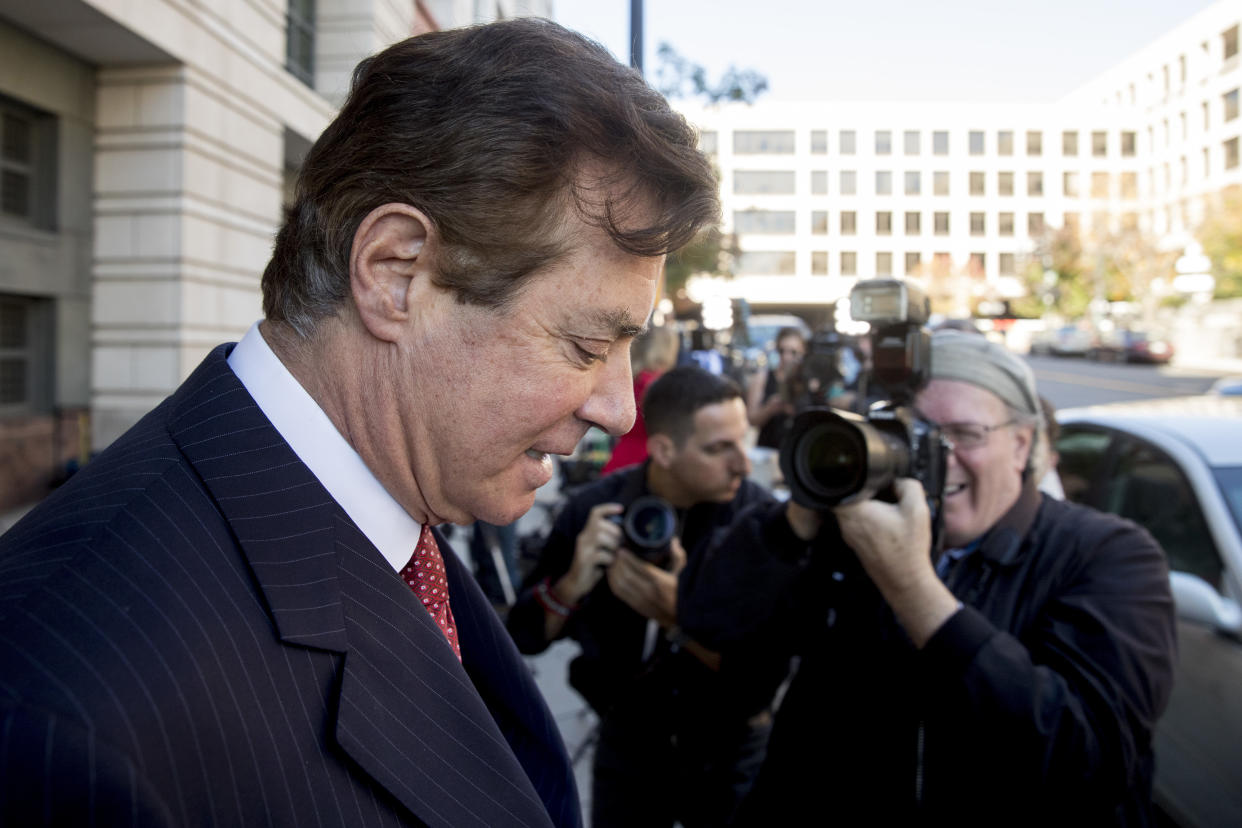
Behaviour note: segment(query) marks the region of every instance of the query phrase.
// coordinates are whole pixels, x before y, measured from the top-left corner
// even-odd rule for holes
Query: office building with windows
[[[213,345],[238,338],[261,313],[259,280],[300,158],[333,115],[359,59],[411,34],[507,16],[550,13],[550,0],[241,0],[226,2],[74,0],[0,0],[0,511],[41,496],[68,460],[105,446],[177,386]]]
[[[761,103],[683,109],[702,132],[702,146],[717,160],[727,231],[736,234],[739,249],[732,280],[702,279],[691,283],[692,292],[746,298],[756,309],[789,309],[835,301],[860,277],[919,276],[958,313],[968,313],[976,300],[1013,297],[1042,237],[1060,227],[1074,227],[1085,242],[1135,229],[1167,249],[1183,249],[1203,214],[1207,198],[1241,182],[1238,37],[1242,0],[1225,0],[1205,10],[1096,79],[1055,102],[1010,104],[855,102]]]

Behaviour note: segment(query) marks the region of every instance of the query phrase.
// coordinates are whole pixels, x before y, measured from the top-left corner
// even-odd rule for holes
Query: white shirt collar
[[[317,404],[272,351],[260,333],[256,322],[227,358],[229,365],[268,419],[301,460],[391,565],[398,572],[410,561],[422,528],[386,490]]]

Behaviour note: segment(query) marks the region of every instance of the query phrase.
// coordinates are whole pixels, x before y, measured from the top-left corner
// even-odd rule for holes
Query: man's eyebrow
[[[587,318],[588,323],[592,328],[603,329],[609,331],[613,340],[628,337],[633,338],[641,335],[646,332],[647,328],[646,324],[636,324],[628,312],[618,309],[596,311]]]

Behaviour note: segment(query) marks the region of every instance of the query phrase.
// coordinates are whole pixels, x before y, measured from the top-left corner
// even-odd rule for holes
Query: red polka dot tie
[[[413,557],[400,574],[402,578],[411,588],[443,632],[460,662],[461,655],[455,622],[451,613],[445,568],[438,546],[429,525],[424,523]]]

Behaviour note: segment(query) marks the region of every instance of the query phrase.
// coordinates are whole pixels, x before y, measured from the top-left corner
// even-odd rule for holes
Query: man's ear
[[[666,468],[671,465],[676,454],[676,445],[670,436],[662,433],[648,435],[647,443],[648,453],[654,463],[661,467]]]
[[[1035,439],[1035,426],[1017,426],[1014,430],[1015,438],[1014,445],[1015,455],[1014,459],[1019,471],[1024,471],[1030,461]]]
[[[362,323],[373,336],[384,341],[396,341],[402,334],[410,317],[412,288],[424,286],[418,280],[430,280],[431,249],[436,239],[434,227],[425,214],[408,204],[388,203],[375,208],[361,222],[355,234],[350,257],[350,282],[352,298]]]

